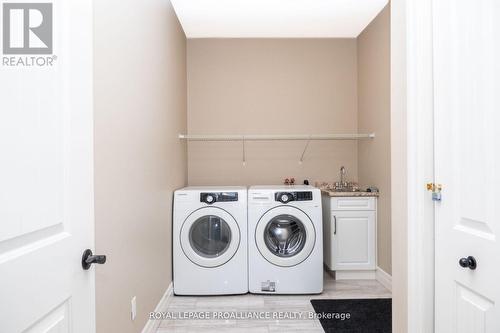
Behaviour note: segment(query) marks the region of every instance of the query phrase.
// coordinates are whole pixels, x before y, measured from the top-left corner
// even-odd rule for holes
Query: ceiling
[[[341,38],[356,38],[363,30],[387,4],[389,0],[171,0],[187,38]]]

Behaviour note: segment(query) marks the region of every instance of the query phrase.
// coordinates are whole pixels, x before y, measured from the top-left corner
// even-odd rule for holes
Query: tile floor
[[[166,309],[161,310],[170,313],[177,313],[187,311],[199,312],[208,311],[212,313],[216,311],[259,312],[265,311],[272,313],[280,312],[301,313],[304,319],[278,319],[274,318],[264,319],[224,319],[216,320],[212,319],[196,320],[183,319],[179,320],[167,319],[160,321],[156,333],[189,333],[194,332],[198,333],[253,332],[257,333],[294,332],[323,332],[321,325],[317,319],[307,319],[307,315],[314,312],[309,299],[336,299],[359,298],[391,298],[391,292],[375,280],[349,280],[335,281],[329,274],[325,273],[324,292],[319,295],[256,295],[250,294],[231,296],[204,296],[200,297],[182,296],[173,296]]]

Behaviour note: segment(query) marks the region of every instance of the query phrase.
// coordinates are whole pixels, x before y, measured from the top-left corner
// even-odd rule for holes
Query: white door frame
[[[434,181],[433,158],[433,92],[432,31],[432,0],[391,0],[391,140],[392,196],[393,310],[393,332],[434,332],[434,205],[425,187],[426,183]]]

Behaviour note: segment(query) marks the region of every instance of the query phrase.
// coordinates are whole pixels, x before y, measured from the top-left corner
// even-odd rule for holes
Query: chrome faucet
[[[347,187],[346,174],[347,172],[345,167],[343,166],[341,166],[340,171],[340,185],[343,187]]]

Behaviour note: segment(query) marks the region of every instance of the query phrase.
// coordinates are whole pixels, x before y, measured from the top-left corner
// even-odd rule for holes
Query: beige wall
[[[357,133],[357,83],[356,39],[189,39],[188,44],[188,130],[190,134],[298,134]],[[188,150],[188,177],[190,185],[215,184],[249,184],[280,183],[284,177],[293,177],[301,181],[306,178],[312,182],[316,180],[337,180],[339,167],[345,164],[351,179],[357,180],[357,143],[352,141],[315,141],[310,144],[302,164],[298,163],[306,142],[246,142],[246,167],[242,162],[242,144],[237,142],[190,142]]]
[[[95,2],[95,73],[95,185],[96,251],[108,255],[108,263],[96,268],[97,331],[104,333],[116,332],[125,333],[140,332],[145,325],[147,313],[154,309],[171,281],[171,211],[172,191],[186,184],[186,145],[179,142],[177,134],[186,130],[186,39],[169,2],[162,0],[133,1],[104,0]],[[133,296],[137,297],[138,317],[134,322],[130,318],[130,301]]]
[[[391,275],[391,180],[390,103],[390,10],[388,5],[367,27],[360,35],[357,40],[358,58],[358,128],[360,132],[376,132],[376,139],[368,141],[358,141],[358,170],[360,183],[374,185],[380,189],[380,196],[378,200],[377,240],[378,254],[378,266]]]
[[[408,205],[408,187],[407,174],[408,166],[407,161],[408,157],[407,150],[408,143],[407,136],[407,116],[406,112],[407,98],[407,52],[407,42],[406,38],[407,32],[407,0],[391,0],[391,7],[391,130],[391,186],[392,248],[392,288],[393,300],[392,307],[393,321],[392,330],[396,333],[408,332]]]

